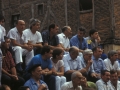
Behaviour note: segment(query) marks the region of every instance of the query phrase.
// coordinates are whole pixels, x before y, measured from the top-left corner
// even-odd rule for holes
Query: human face
[[[92,54],[87,54],[85,56],[84,54],[84,59],[87,63],[87,61],[92,59]]]
[[[110,60],[114,62],[115,61],[118,59],[118,54],[114,54],[114,55],[110,57]]]
[[[55,35],[58,34],[59,28],[60,27],[56,26],[54,27],[56,28],[51,28],[52,35],[53,34]]]
[[[78,37],[79,38],[83,38],[85,34],[83,31],[78,31],[78,35],[77,33]]]
[[[79,54],[79,50],[77,50],[71,53],[70,54],[70,55],[73,60],[76,59]]]
[[[60,60],[62,60],[63,56],[63,52],[59,55],[57,55],[57,59]]]
[[[4,19],[0,21],[0,24],[3,25],[4,25],[5,20]]]
[[[117,72],[115,73],[110,75],[110,80],[113,84],[117,84],[118,78]]]
[[[41,77],[41,74],[42,70],[40,66],[38,66],[33,72],[32,70],[32,74],[33,78],[38,79],[42,78]]]
[[[101,77],[103,81],[107,83],[110,79],[110,72],[105,72],[105,75],[102,75]]]
[[[103,52],[101,48],[97,48],[97,49],[94,53],[95,58],[100,58],[102,53]]]
[[[23,20],[19,20],[17,25],[16,26],[19,32],[22,32],[25,28],[25,22]]]
[[[72,33],[72,31],[70,27],[66,30],[67,37],[71,37],[70,36]]]
[[[120,61],[120,51],[118,51],[118,58]]]
[[[34,31],[38,31],[40,28],[40,23],[38,21],[36,24],[32,26],[32,28]]]
[[[53,50],[51,50],[47,53],[46,51],[45,55],[48,60],[51,56],[52,58],[52,54]]]
[[[99,35],[98,32],[96,32],[90,36],[93,37],[91,38],[97,39]]]
[[[11,40],[10,39],[6,39],[4,43],[4,47],[7,49],[9,49],[10,44]]]
[[[81,80],[81,86],[84,87],[86,86],[87,82],[86,78],[83,76]]]
[[[75,87],[76,86],[80,86],[81,84],[82,74],[81,73],[77,73],[76,77],[72,80]]]

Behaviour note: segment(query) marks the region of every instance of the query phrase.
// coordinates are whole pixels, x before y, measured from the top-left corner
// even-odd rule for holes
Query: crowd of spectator
[[[119,82],[120,74],[120,49],[116,50],[112,50],[108,51],[107,55],[104,53],[103,48],[101,45],[101,40],[97,30],[93,29],[89,30],[89,36],[85,37],[86,30],[84,27],[80,27],[75,35],[71,37],[73,31],[70,26],[65,26],[62,28],[62,32],[59,31],[59,26],[55,24],[51,24],[48,29],[49,30],[44,30],[43,32],[39,32],[41,21],[37,19],[30,19],[29,26],[26,30],[25,25],[25,21],[23,20],[17,20],[14,28],[10,29],[8,33],[6,33],[6,31],[3,25],[5,21],[5,20],[4,16],[0,15],[0,84],[1,82],[0,90],[120,90],[120,80]]]

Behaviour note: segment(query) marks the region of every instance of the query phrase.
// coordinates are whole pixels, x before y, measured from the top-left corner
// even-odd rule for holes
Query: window
[[[82,11],[87,10],[91,10],[92,8],[92,0],[79,0],[79,10]]]
[[[19,21],[20,15],[21,14],[15,14],[17,15],[12,15],[11,26],[11,28],[15,27],[15,24],[18,19]]]
[[[39,4],[38,7],[38,15],[40,15],[44,14],[44,4]]]

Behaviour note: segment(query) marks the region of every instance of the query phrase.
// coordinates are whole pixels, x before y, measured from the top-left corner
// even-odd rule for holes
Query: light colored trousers
[[[15,46],[14,45],[13,50],[15,54],[15,60],[16,64],[21,63],[23,62],[22,57],[22,56],[26,56],[25,59],[25,64],[27,65],[31,60],[34,56],[34,54],[33,50],[31,51],[29,51],[20,47],[21,46]]]
[[[1,82],[2,70],[2,55],[3,57],[2,52],[0,48],[0,84],[1,86]]]
[[[66,77],[62,76],[58,76],[54,77],[56,78],[56,90],[61,90],[61,86],[66,82]]]

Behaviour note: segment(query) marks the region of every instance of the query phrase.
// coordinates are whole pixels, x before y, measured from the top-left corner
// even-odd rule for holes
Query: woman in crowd
[[[51,61],[52,61],[53,69],[53,74],[56,75],[56,90],[60,90],[61,86],[66,82],[66,78],[62,75],[64,75],[64,62],[62,60],[63,56],[63,52],[64,53],[62,48],[57,48],[53,50]]]

